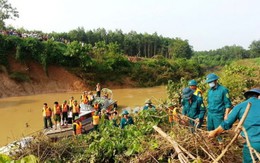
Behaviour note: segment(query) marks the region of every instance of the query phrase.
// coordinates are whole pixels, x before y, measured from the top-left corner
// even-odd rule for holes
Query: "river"
[[[0,99],[0,116],[1,114],[0,123],[0,147],[4,145],[20,138],[31,134],[41,130],[43,128],[42,107],[45,102],[51,107],[53,107],[54,100],[60,103],[65,100],[68,100],[73,95],[78,102],[82,92],[67,92],[65,93],[61,93],[43,94],[28,96],[13,97]],[[119,108],[124,108],[128,107],[133,108],[144,105],[144,101],[149,98],[152,100],[155,105],[158,104],[158,99],[166,99],[167,95],[165,86],[159,86],[161,87],[143,88],[115,89],[111,91],[113,91],[113,99],[118,101]]]

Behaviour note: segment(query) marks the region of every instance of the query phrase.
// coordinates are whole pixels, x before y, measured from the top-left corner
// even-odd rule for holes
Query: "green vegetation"
[[[104,82],[111,81],[122,83],[125,78],[129,78],[136,83],[136,86],[152,86],[167,83],[167,80],[172,79],[177,80],[182,77],[186,78],[189,77],[195,77],[201,74],[201,67],[192,60],[182,59],[168,59],[161,55],[157,55],[152,58],[140,58],[140,61],[136,62],[132,62],[128,60],[127,56],[123,55],[123,52],[118,43],[108,43],[107,45],[105,41],[96,42],[94,45],[84,43],[77,41],[73,41],[69,43],[65,43],[54,41],[50,39],[46,41],[41,41],[35,38],[23,38],[12,36],[8,36],[0,35],[0,41],[4,44],[1,44],[1,54],[3,58],[0,64],[8,69],[8,54],[13,55],[12,51],[15,51],[15,56],[16,60],[25,63],[32,60],[37,62],[42,65],[47,75],[48,75],[48,65],[59,65],[65,67],[84,79],[86,79],[88,83],[100,81]],[[17,79],[17,73],[13,78]]]
[[[13,8],[11,4],[7,2],[9,1],[6,0],[0,0],[0,30],[6,27],[5,26],[4,20],[8,19],[12,19],[20,17],[19,16],[19,14],[16,8]]]
[[[23,73],[19,72],[12,72],[9,76],[10,78],[18,82],[26,82],[30,81],[30,76],[29,78],[28,74]]]

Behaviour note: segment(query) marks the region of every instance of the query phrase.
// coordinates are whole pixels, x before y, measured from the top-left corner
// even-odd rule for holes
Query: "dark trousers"
[[[74,121],[76,116],[79,116],[79,113],[73,113],[72,116],[72,121]]]
[[[100,97],[101,95],[101,91],[97,91],[97,97]]]
[[[43,118],[44,122],[44,128],[47,129],[48,128],[48,124],[49,122],[49,127],[53,128],[51,127],[53,126],[52,122],[51,117],[45,117]]]
[[[65,120],[67,125],[68,121],[68,113],[67,112],[63,112],[62,114],[62,118],[63,124],[65,124]]]

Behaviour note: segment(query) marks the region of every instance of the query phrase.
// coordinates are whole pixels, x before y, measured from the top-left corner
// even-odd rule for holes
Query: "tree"
[[[187,40],[182,40],[178,38],[176,38],[170,46],[169,52],[172,57],[176,59],[177,58],[184,58],[188,59],[191,58],[192,54],[192,48],[189,44]]]
[[[13,8],[10,3],[9,4],[7,0],[0,0],[0,29],[4,29],[5,25],[4,20],[8,19],[12,19],[19,18],[19,14],[16,8]]]
[[[256,41],[254,41],[250,44],[249,48],[250,50],[250,56],[251,58],[260,57],[260,40]]]

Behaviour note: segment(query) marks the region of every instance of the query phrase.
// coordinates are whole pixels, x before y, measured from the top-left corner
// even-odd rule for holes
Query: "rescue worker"
[[[94,101],[94,96],[92,91],[89,91],[87,96],[88,100],[88,104],[91,105],[92,105],[93,99]]]
[[[101,87],[100,83],[97,83],[96,88],[96,95],[97,97],[101,97]]]
[[[178,114],[177,107],[174,107],[177,105],[171,102],[167,107],[168,111],[168,120],[171,125],[175,125],[173,124],[179,122],[179,118]]]
[[[117,121],[118,115],[118,113],[117,108],[113,108],[113,109],[110,113],[110,118],[109,116],[110,120],[112,120],[114,126],[118,127]]]
[[[134,124],[133,118],[130,116],[129,115],[128,111],[126,110],[125,109],[122,113],[123,118],[122,116],[120,123],[120,128],[124,129],[123,128],[127,125],[131,125]]]
[[[144,105],[143,110],[149,110],[156,111],[156,108],[152,103],[150,99],[149,99],[145,101],[145,107]]]
[[[202,98],[202,91],[197,87],[198,83],[197,84],[196,80],[193,79],[189,81],[188,84],[189,88],[193,90],[194,90],[194,95],[198,96]]]
[[[98,111],[95,111],[95,113],[92,117],[93,121],[92,122],[94,129],[94,130],[98,131],[98,127],[100,118]]]
[[[81,96],[81,102],[84,104],[88,104],[89,100],[88,99],[88,95],[87,90],[86,92],[85,90]]]
[[[48,124],[49,122],[49,127],[53,128],[51,127],[53,126],[51,116],[52,118],[52,112],[51,108],[47,106],[47,103],[44,103],[43,106],[42,110],[44,123],[44,129],[48,129]]]
[[[74,121],[76,116],[79,116],[80,110],[80,106],[77,102],[77,100],[74,100],[74,102],[72,106],[72,121]]]
[[[73,126],[73,131],[74,135],[81,135],[82,133],[82,124],[79,119],[75,120],[74,121],[74,122],[72,126]]]
[[[201,121],[202,120],[203,120],[205,113],[205,108],[202,99],[198,96],[194,95],[194,90],[190,89],[192,88],[186,87],[188,88],[184,88],[182,92],[182,114],[190,118],[189,123],[190,126],[194,127],[197,125],[198,128],[200,128],[202,124]],[[192,128],[192,133],[194,130],[194,128]],[[191,120],[192,119],[194,120]]]
[[[207,97],[208,107],[207,106],[208,111],[207,122],[207,127],[208,131],[214,130],[215,129],[220,125],[223,120],[226,120],[230,110],[231,106],[231,102],[229,98],[229,93],[228,89],[218,83],[218,81],[219,77],[213,73],[207,75],[206,80],[210,88],[207,95],[208,99]],[[223,143],[221,141],[221,137],[218,137],[218,138],[219,143]]]
[[[100,106],[98,101],[95,101],[93,107],[95,110],[96,111],[100,112]]]
[[[101,111],[101,123],[104,124],[102,123],[107,123],[109,120],[109,116],[106,109],[104,107]]]
[[[53,116],[55,124],[55,129],[54,127],[55,131],[59,125],[60,128],[61,117],[62,111],[61,107],[58,103],[57,100],[55,103],[54,101]]]
[[[63,127],[65,123],[67,127],[68,123],[68,117],[69,105],[67,104],[67,100],[64,100],[64,101],[61,107],[62,109],[62,125]]]
[[[258,152],[260,152],[260,88],[255,88],[245,92],[244,95],[245,96],[247,100],[239,104],[234,107],[226,120],[222,122],[218,128],[212,131],[210,131],[208,137],[212,138],[220,134],[225,130],[231,129],[233,124],[237,121],[235,120],[240,120],[242,117],[246,109],[248,103],[251,103],[251,107],[247,116],[243,124],[243,126],[245,129],[248,135],[249,141],[252,147]],[[245,143],[243,147],[243,162],[245,163],[249,163],[253,162],[249,152],[248,145]],[[242,130],[241,134],[243,138],[245,138],[245,134]],[[255,159],[257,158],[252,158]]]
[[[69,105],[71,111],[72,109],[72,107],[74,103],[74,97],[72,95],[71,98],[69,100]]]

